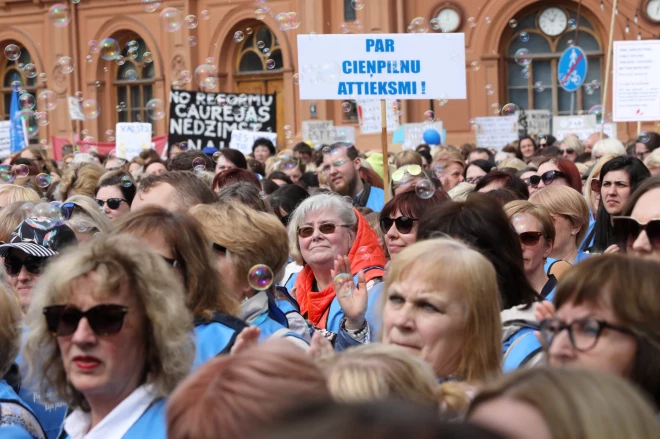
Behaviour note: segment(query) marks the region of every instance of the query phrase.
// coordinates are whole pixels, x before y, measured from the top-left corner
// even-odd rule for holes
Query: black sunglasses
[[[537,245],[540,239],[543,234],[542,232],[523,232],[518,235],[520,240],[521,244],[527,247],[533,247]]]
[[[575,151],[573,148],[569,148],[565,149],[559,149],[560,154],[564,154],[564,153],[568,154],[572,154],[576,152]]]
[[[60,206],[60,208],[62,212],[65,219],[68,220],[70,219],[74,211],[77,206],[74,203],[70,202],[69,203],[65,203]]]
[[[128,200],[121,198],[110,198],[106,200],[96,199],[97,204],[101,207],[103,207],[106,202],[108,206],[111,210],[115,210],[119,208],[122,201],[126,202],[128,205]]]
[[[332,223],[325,223],[318,226],[318,230],[323,234],[326,235],[334,233],[337,227],[343,227],[347,228],[351,226],[345,225],[336,225]],[[297,232],[298,236],[302,238],[307,238],[313,235],[315,227],[309,226],[305,226],[299,228]]]
[[[383,233],[387,234],[391,228],[394,223],[398,232],[404,234],[410,233],[413,227],[415,221],[419,220],[405,216],[401,216],[394,219],[387,217],[380,217],[380,226]]]
[[[543,180],[544,185],[548,186],[553,182],[555,178],[564,178],[565,174],[559,171],[553,170],[546,172],[540,176],[530,176],[528,180],[529,180],[529,186],[534,187],[532,188],[537,188],[539,183]]]
[[[23,259],[13,256],[7,256],[5,259],[4,264],[6,271],[9,276],[18,276],[24,265],[27,272],[32,275],[40,275],[42,272],[48,258],[42,257],[35,257],[31,256]]]
[[[83,317],[86,318],[90,326],[96,335],[100,336],[104,336],[116,334],[121,330],[125,316],[128,312],[128,308],[122,305],[110,304],[104,304],[95,306],[84,312],[74,307],[66,305],[55,305],[43,308],[43,312],[46,320],[48,331],[54,336],[67,336],[73,334],[77,329],[80,321]]]
[[[660,248],[660,219],[654,219],[643,225],[633,218],[622,216],[617,216],[612,218],[613,230],[616,242],[625,247],[632,247],[642,231],[646,231],[649,241],[654,249]]]

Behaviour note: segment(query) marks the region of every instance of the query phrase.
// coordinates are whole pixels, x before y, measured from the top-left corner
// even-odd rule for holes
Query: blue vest
[[[528,328],[526,327],[521,329],[503,343],[503,354],[505,354],[511,345],[515,344],[508,355],[504,355],[503,362],[503,371],[506,373],[514,371],[525,364],[527,360],[531,358],[542,350],[541,344],[533,332],[538,328]]]
[[[586,235],[581,244],[579,245],[578,249],[580,252],[584,252],[594,245],[595,238],[595,234],[594,230],[596,222],[595,218],[590,214],[590,219]]]
[[[0,438],[5,439],[30,439],[47,437],[36,416],[23,400],[17,395],[12,387],[3,379],[0,383],[0,406],[4,403],[10,403],[20,406],[25,410],[22,416],[11,417],[11,419],[2,419],[0,426]]]
[[[385,198],[383,189],[371,186],[370,191],[369,197],[365,207],[369,208],[375,212],[380,212],[383,208],[385,204]]]
[[[259,327],[261,331],[259,339],[260,343],[264,341],[277,332],[287,328],[276,321],[269,317],[268,312],[264,312],[264,313],[258,316],[252,323],[253,326]],[[286,337],[294,337],[299,339],[307,343],[302,336],[292,331],[287,331],[285,332],[281,331],[282,335]]]
[[[195,319],[195,334],[196,354],[193,366],[193,371],[206,361],[220,354],[228,353],[233,345],[239,333],[247,326],[242,320],[224,313],[214,313],[213,319],[209,320],[199,319]]]

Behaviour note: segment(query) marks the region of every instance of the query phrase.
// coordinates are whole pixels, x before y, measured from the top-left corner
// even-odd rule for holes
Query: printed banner
[[[613,122],[644,121],[653,121],[660,120],[660,41],[654,40],[646,40],[642,41],[614,41],[613,66]]]
[[[276,144],[277,142],[277,133],[271,132],[263,132],[243,130],[233,130],[229,147],[241,151],[246,156],[252,153],[252,148],[255,141],[261,138],[265,138]]]
[[[229,146],[231,139],[232,132],[238,130],[259,131],[276,133],[276,95],[215,93],[180,91],[172,90],[170,96],[170,117],[168,141],[169,145],[184,141],[188,141],[188,149],[202,149],[208,146],[212,146],[220,149]]]

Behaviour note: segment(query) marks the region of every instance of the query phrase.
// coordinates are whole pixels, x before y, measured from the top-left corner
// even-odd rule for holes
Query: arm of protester
[[[321,358],[329,356],[334,355],[334,350],[330,341],[326,338],[319,332],[315,331],[312,338],[309,350],[307,352],[314,360],[318,360]]]
[[[231,355],[234,355],[246,350],[257,345],[259,337],[261,333],[261,329],[255,326],[251,326],[242,330],[237,337],[235,342],[230,352]]]
[[[365,316],[368,305],[368,297],[365,277],[363,272],[358,272],[358,282],[357,286],[351,294],[343,295],[336,292],[336,296],[343,311],[346,319],[345,325],[346,329],[356,331],[363,327],[365,323]],[[332,278],[341,273],[351,273],[350,262],[347,256],[338,256],[334,264],[334,268],[331,272]]]

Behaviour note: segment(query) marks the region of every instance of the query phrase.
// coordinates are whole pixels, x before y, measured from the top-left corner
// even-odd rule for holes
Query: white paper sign
[[[530,135],[549,134],[551,131],[551,114],[549,110],[524,110],[524,116],[526,117],[527,127],[527,134]],[[520,122],[520,113],[516,111],[516,116]],[[520,125],[518,129],[523,129]]]
[[[498,151],[512,142],[518,140],[518,119],[516,115],[511,116],[491,117],[479,117],[475,119],[476,145],[479,147],[494,149]]]
[[[381,100],[375,99],[357,99],[357,105],[358,115],[360,123],[361,133],[365,134],[382,133],[382,117]],[[399,119],[396,107],[397,100],[386,100],[387,131],[392,132],[398,129],[399,125]]]
[[[614,41],[613,98],[613,120],[617,122],[638,121],[653,121],[660,120],[660,40],[644,40],[642,41]]]
[[[334,122],[329,120],[309,120],[302,122],[302,136],[303,141],[311,141],[315,148],[316,148],[323,144],[330,144],[335,142],[334,137],[331,138]]]
[[[299,90],[301,100],[328,99],[355,99],[366,98],[389,99],[466,99],[465,43],[463,33],[439,33],[435,34],[395,34],[317,35],[312,38],[308,35],[298,35],[298,63],[300,70]]]
[[[588,136],[594,133],[600,132],[601,125],[597,123],[597,119],[595,114],[590,115],[572,116],[556,116],[553,120],[553,136],[559,141],[563,140],[568,134],[576,134],[581,141],[586,140]],[[604,133],[611,137],[616,137],[616,124],[611,124],[605,123]]]
[[[334,142],[346,142],[354,144],[356,143],[356,131],[355,127],[349,126],[338,126],[331,129],[331,137],[334,133]]]
[[[262,132],[247,130],[233,130],[231,133],[231,138],[229,147],[240,151],[245,155],[251,154],[254,143],[257,139],[265,138],[271,141],[275,144],[277,144],[277,133],[267,132]]]
[[[423,139],[423,135],[425,131],[432,128],[442,135],[443,131],[443,121],[435,121],[432,123],[411,123],[403,124],[403,142],[402,149],[407,150],[414,150],[418,145],[426,143]],[[440,139],[443,141],[446,139]]]
[[[82,109],[80,102],[74,97],[70,96],[68,98],[68,104],[70,119],[75,120],[84,121],[85,119],[83,114]]]
[[[8,157],[11,153],[11,138],[10,131],[11,121],[0,121],[0,157]]]
[[[130,160],[139,155],[141,151],[152,147],[152,125],[149,123],[116,123],[116,157]]]

